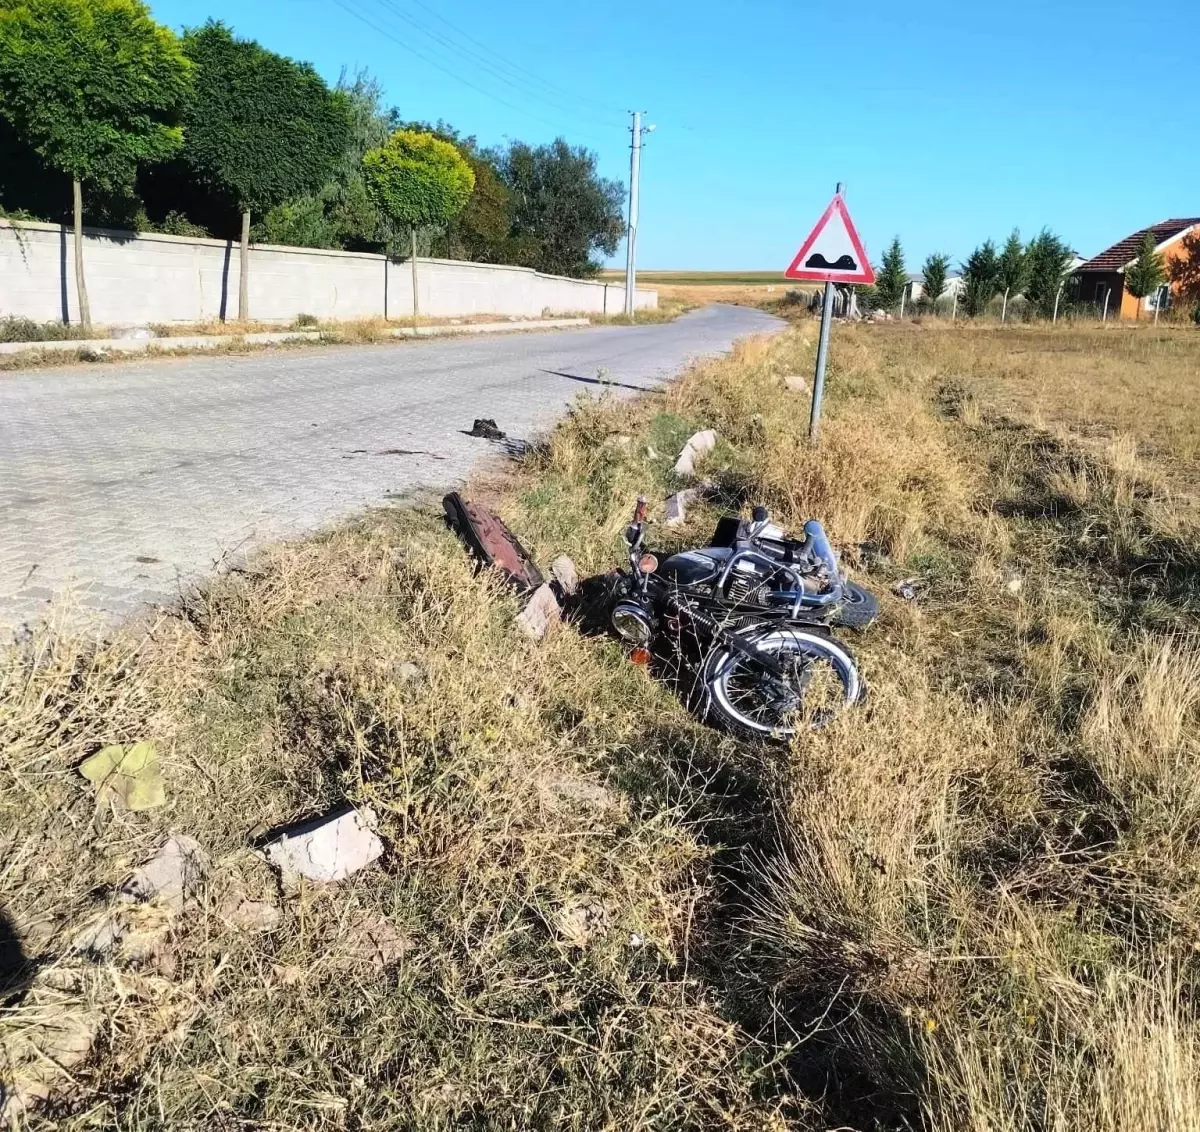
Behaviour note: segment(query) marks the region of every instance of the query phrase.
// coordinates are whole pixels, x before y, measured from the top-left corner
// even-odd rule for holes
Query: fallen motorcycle
[[[757,508],[749,525],[733,517],[721,521],[711,546],[672,555],[662,562],[645,548],[646,500],[640,497],[625,537],[630,570],[615,573],[609,592],[609,626],[631,647],[634,661],[658,666],[673,678],[692,705],[710,720],[743,737],[789,741],[798,731],[824,726],[839,711],[858,702],[866,691],[852,654],[830,634],[829,624],[866,624],[878,609],[873,595],[844,581],[820,523],[807,523],[804,540],[792,540],[770,522],[765,509]]]
[[[707,608],[857,629],[866,628],[879,614],[877,597],[846,579],[821,524],[813,519],[804,525],[804,539],[792,539],[770,520],[766,508],[756,507],[749,522],[730,515],[721,519],[709,545],[672,555],[663,562],[659,574]]]

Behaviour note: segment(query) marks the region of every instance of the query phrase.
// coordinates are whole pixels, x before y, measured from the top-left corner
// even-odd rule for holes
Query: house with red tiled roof
[[[1193,234],[1200,234],[1200,217],[1166,220],[1137,231],[1077,267],[1074,272],[1078,300],[1106,309],[1108,316],[1133,319],[1139,316],[1139,303],[1144,311],[1154,312],[1170,304],[1171,288],[1165,285],[1159,292],[1138,300],[1125,289],[1124,273],[1138,257],[1144,233],[1148,231],[1153,234],[1157,251],[1161,254],[1168,269],[1174,260],[1188,257],[1195,242],[1184,239]]]

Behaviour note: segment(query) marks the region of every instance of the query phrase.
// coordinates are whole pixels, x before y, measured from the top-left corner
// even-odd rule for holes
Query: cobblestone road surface
[[[779,328],[783,324],[755,310],[713,305],[667,324],[265,354],[251,357],[192,358],[0,375],[0,636],[48,613],[47,602],[69,593],[68,605],[116,619],[149,602],[169,600],[210,571],[264,542],[308,532],[396,493],[460,482],[492,444],[462,435],[476,417],[492,417],[511,437],[526,438],[548,425],[581,391],[596,393],[598,370],[621,389],[654,387],[691,358],[726,351],[738,337]]]

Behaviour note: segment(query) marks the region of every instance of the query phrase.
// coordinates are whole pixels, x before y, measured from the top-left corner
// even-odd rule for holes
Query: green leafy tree
[[[922,302],[931,311],[936,313],[938,303],[945,291],[950,262],[950,256],[935,253],[928,256],[922,268],[923,280]]]
[[[875,286],[881,308],[885,310],[893,310],[900,302],[908,281],[905,260],[901,243],[897,235],[883,254],[880,269],[876,277]]]
[[[1052,317],[1072,256],[1071,250],[1066,243],[1046,228],[1030,242],[1025,256],[1026,268],[1025,296],[1031,309],[1037,314],[1046,318]]]
[[[91,317],[84,270],[82,237],[83,185],[108,190],[132,187],[140,164],[162,161],[178,150],[183,140],[177,112],[189,89],[192,69],[172,32],[156,23],[140,0],[11,0],[0,5],[0,113],[49,167],[72,179],[75,273],[81,323],[90,325]]]
[[[416,234],[419,227],[443,227],[464,209],[475,185],[475,173],[454,145],[427,132],[397,130],[385,145],[367,152],[363,159],[363,173],[367,190],[379,210],[394,225],[408,229],[411,247],[414,318],[419,315]]]
[[[984,313],[988,304],[997,292],[999,284],[999,259],[994,243],[989,240],[974,250],[962,266],[963,282],[963,301],[966,314],[970,317],[976,317]]]
[[[548,273],[576,277],[596,276],[601,265],[595,254],[614,255],[626,230],[622,214],[626,194],[622,183],[599,176],[596,155],[584,147],[572,147],[561,137],[548,145],[534,147],[515,141],[505,150],[492,151],[488,156],[494,162],[514,204],[506,260]]]
[[[249,318],[248,289],[249,243],[252,213],[264,213],[288,200],[317,191],[333,173],[349,146],[351,123],[345,97],[331,91],[311,66],[272,53],[253,41],[236,39],[228,26],[212,21],[185,33],[184,51],[197,67],[195,91],[185,115],[186,144],[181,155],[189,168],[212,192],[228,199],[242,216],[239,301],[239,319]]]
[[[1167,274],[1162,255],[1156,251],[1156,245],[1153,231],[1147,230],[1142,237],[1137,258],[1125,271],[1125,287],[1139,302],[1137,306],[1137,314],[1140,319],[1141,301],[1147,296],[1158,291],[1167,278]]]
[[[1018,230],[1014,229],[999,256],[997,276],[998,287],[1003,293],[1002,321],[1006,320],[1009,297],[1024,292],[1028,274],[1028,266],[1024,247]]]
[[[351,125],[346,146],[333,173],[317,191],[292,198],[272,208],[253,229],[254,237],[265,242],[298,246],[396,253],[394,230],[385,223],[366,190],[361,164],[366,151],[383,146],[399,124],[398,111],[384,107],[382,84],[364,69],[350,77],[344,69],[334,90],[343,98]]]
[[[403,128],[430,133],[456,146],[475,174],[475,187],[463,210],[434,235],[431,241],[432,253],[448,258],[493,263],[505,263],[509,250],[509,239],[513,218],[514,202],[511,194],[501,178],[494,154],[481,150],[473,136],[465,137],[447,123],[440,121],[434,125],[417,122],[408,123]]]

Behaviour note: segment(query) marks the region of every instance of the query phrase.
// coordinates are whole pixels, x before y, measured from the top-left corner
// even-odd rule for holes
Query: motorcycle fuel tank
[[[661,563],[658,572],[660,577],[680,587],[690,587],[714,582],[724,567],[731,552],[729,548],[715,547],[708,547],[702,549],[690,550],[675,554]]]

